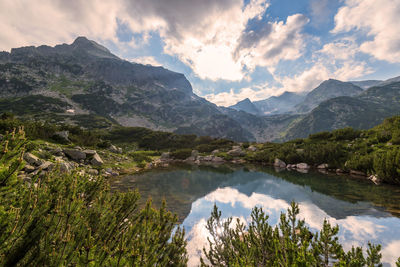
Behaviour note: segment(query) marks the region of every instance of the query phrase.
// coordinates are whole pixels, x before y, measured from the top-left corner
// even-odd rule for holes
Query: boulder
[[[286,168],[286,163],[283,161],[277,158],[275,158],[274,165],[275,167],[282,168]]]
[[[212,158],[212,162],[217,163],[223,163],[225,160],[223,158],[216,156]]]
[[[94,169],[90,169],[86,172],[90,175],[98,175],[99,174],[98,170]]]
[[[297,165],[296,163],[296,168],[299,169],[306,170],[310,169],[310,166],[306,163],[298,163]]]
[[[326,163],[324,163],[319,165],[318,164],[317,169],[328,169],[329,165]]]
[[[43,162],[39,167],[39,169],[46,170],[50,170],[54,168],[54,163],[47,161]]]
[[[122,148],[117,147],[114,145],[110,145],[110,148],[109,146],[108,150],[113,153],[117,153],[121,154],[122,152]]]
[[[59,147],[57,147],[55,148],[50,150],[50,153],[55,156],[64,156],[63,150]]]
[[[350,170],[350,174],[352,175],[361,176],[366,176],[366,174],[364,172],[355,170]]]
[[[227,154],[234,157],[244,156],[247,154],[238,146],[233,146],[235,147],[231,150],[227,152]]]
[[[197,150],[192,150],[191,154],[191,158],[192,157],[196,159],[198,157],[199,153]]]
[[[95,155],[96,154],[98,153],[94,150],[88,149],[84,149],[86,150],[81,151],[86,154],[87,157],[91,157]]]
[[[247,149],[252,152],[253,152],[257,151],[257,147],[256,147],[252,145],[247,148]]]
[[[209,155],[203,157],[203,161],[212,161],[213,160],[213,156]]]
[[[287,164],[286,168],[291,169],[292,169],[296,168],[296,164]]]
[[[372,175],[367,178],[372,181],[375,185],[377,185],[381,184],[382,181],[381,180],[377,175]]]
[[[66,143],[70,142],[69,137],[69,132],[67,131],[57,131],[59,132],[55,132],[54,136],[52,137],[63,142],[68,142]]]
[[[34,171],[35,169],[35,167],[28,164],[26,165],[25,166],[23,170],[27,173],[30,173]]]
[[[59,165],[60,172],[65,173],[67,173],[73,170],[74,169],[74,165],[72,163],[66,162],[60,162]]]
[[[104,165],[104,163],[100,156],[96,153],[93,156],[93,157],[90,162],[92,165],[97,166],[101,166],[103,163]]]
[[[42,163],[42,161],[36,156],[28,152],[26,152],[25,154],[24,152],[24,157],[23,157],[25,161],[31,165],[36,166],[40,166]]]
[[[168,152],[163,152],[161,155],[160,160],[162,161],[166,161],[170,159],[170,153]]]
[[[77,149],[64,149],[63,151],[69,158],[73,160],[78,161],[86,159],[86,154],[83,152]]]
[[[347,172],[342,169],[336,169],[336,173],[339,174],[344,174]]]

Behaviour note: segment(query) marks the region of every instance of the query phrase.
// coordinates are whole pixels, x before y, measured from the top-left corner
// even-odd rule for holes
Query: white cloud
[[[68,1],[57,0],[59,1],[44,0],[39,2],[35,1],[21,0],[23,1],[0,1],[0,42],[0,50],[8,50],[13,47],[44,44],[53,45],[63,42],[71,42],[76,36],[83,35],[100,40],[116,40],[115,35],[117,27],[115,18],[119,9],[119,2],[106,2],[97,0],[87,1],[80,0]]]
[[[374,0],[346,0],[345,5],[341,8],[339,10],[335,17],[335,27],[332,32],[336,33],[343,32],[348,32],[354,30],[362,30],[371,39],[362,43],[360,47],[361,51],[372,55],[378,59],[393,62],[400,62],[400,27],[397,27],[398,23],[398,19],[400,12],[400,1],[396,0],[382,0],[378,1]]]
[[[225,106],[225,107],[233,105],[242,100],[248,97],[252,101],[262,100],[267,98],[272,95],[278,95],[284,92],[284,88],[269,87],[267,83],[263,85],[254,85],[253,88],[246,87],[240,89],[236,92],[232,89],[228,92],[214,93],[203,96],[209,101],[219,106]]]

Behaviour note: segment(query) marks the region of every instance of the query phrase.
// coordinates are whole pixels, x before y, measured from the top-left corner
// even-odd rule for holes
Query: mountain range
[[[316,131],[329,130],[347,126],[359,128],[367,128],[379,123],[387,116],[399,114],[400,77],[384,81],[369,81],[343,82],[335,80],[327,80],[306,95],[290,92],[264,100],[252,102],[246,99],[230,107],[219,107],[194,94],[190,83],[184,75],[159,67],[134,63],[121,59],[102,46],[84,37],[79,37],[71,44],[64,44],[53,47],[47,46],[14,48],[9,52],[0,52],[0,112],[9,112],[31,119],[48,120],[52,122],[74,124],[89,128],[109,128],[117,125],[146,127],[155,130],[169,131],[184,134],[193,134],[227,138],[239,141],[256,141],[260,142],[304,137]]]

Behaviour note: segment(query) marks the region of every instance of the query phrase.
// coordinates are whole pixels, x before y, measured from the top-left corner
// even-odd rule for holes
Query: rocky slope
[[[183,74],[173,72],[163,68],[133,63],[120,59],[104,47],[83,37],[79,37],[70,45],[64,44],[53,47],[46,46],[17,48],[7,52],[0,52],[0,112],[8,111],[20,115],[34,116],[41,119],[49,119],[56,121],[75,123],[87,127],[95,120],[103,127],[119,124],[126,126],[141,126],[153,129],[229,138],[236,140],[254,140],[254,136],[235,121],[219,111],[215,105],[193,94],[191,85]]]
[[[323,82],[317,87],[307,94],[305,98],[301,103],[296,106],[296,111],[299,113],[306,113],[310,111],[316,107],[321,103],[326,100],[341,96],[354,96],[362,93],[363,91],[361,88],[349,82],[344,82],[332,79]]]
[[[260,113],[260,110],[251,102],[249,98],[247,98],[245,99],[240,101],[236,103],[236,104],[229,107],[230,108],[240,111],[244,111],[250,114],[257,115]]]
[[[300,103],[304,99],[304,95],[291,92],[285,92],[278,96],[273,96],[267,99],[254,102],[254,105],[260,110],[262,114],[266,115],[275,114],[284,114],[293,111],[295,106]]]
[[[320,105],[302,119],[291,125],[284,139],[287,140],[295,138],[306,137],[310,134],[322,131],[327,131],[347,127],[352,127],[358,129],[367,129],[379,124],[386,118],[400,113],[400,82],[395,82],[390,84],[382,86],[378,86],[370,88],[358,96],[352,97],[344,96],[331,99],[321,103]]]

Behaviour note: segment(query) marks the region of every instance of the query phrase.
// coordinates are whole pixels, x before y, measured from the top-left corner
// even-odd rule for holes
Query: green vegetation
[[[269,226],[268,215],[260,208],[256,207],[251,211],[251,223],[247,226],[238,219],[232,228],[233,218],[223,220],[220,212],[215,205],[206,227],[211,236],[208,240],[209,244],[208,249],[203,249],[205,259],[201,259],[201,266],[381,266],[381,246],[369,243],[365,255],[362,247],[354,247],[346,253],[337,238],[339,226],[332,226],[326,219],[319,233],[313,234],[305,225],[305,221],[297,219],[299,212],[298,205],[292,202],[287,214],[281,213],[280,221],[276,227]]]
[[[26,144],[25,133],[21,130],[17,133],[13,132],[6,135],[1,143],[0,168],[0,266],[145,266],[185,266],[187,261],[183,229],[176,228],[177,218],[162,207],[158,210],[152,209],[150,201],[142,211],[137,204],[139,196],[137,192],[122,193],[116,192],[111,193],[107,182],[101,177],[90,179],[77,173],[64,174],[54,171],[43,177],[35,177],[30,181],[21,181],[17,174],[18,170],[22,168],[22,155]]]
[[[183,230],[176,226],[178,218],[165,210],[165,203],[157,210],[152,208],[150,202],[141,210],[138,205],[139,194],[135,191],[126,193],[111,192],[108,183],[102,176],[90,177],[74,172],[67,174],[59,172],[57,168],[45,175],[22,180],[17,174],[23,167],[22,154],[35,144],[26,139],[26,134],[21,127],[18,132],[12,131],[2,136],[0,156],[0,266],[29,265],[72,266],[185,266],[187,262],[186,243]],[[296,218],[299,213],[298,206],[293,203],[287,214],[283,214],[277,227],[269,226],[268,217],[261,208],[253,208],[252,219],[248,227],[237,220],[235,228],[231,227],[232,219],[222,220],[221,213],[215,208],[207,224],[207,229],[212,238],[209,239],[209,248],[204,250],[205,257],[201,262],[203,266],[268,266],[272,265],[293,266],[380,266],[381,254],[381,246],[369,244],[365,255],[362,248],[356,247],[346,253],[337,239],[338,228],[325,221],[320,233],[312,234],[303,221]],[[139,165],[150,161],[160,152],[148,151],[135,151],[128,155]],[[359,138],[351,130],[347,129],[330,134],[330,142],[341,142],[345,136]],[[391,128],[392,123],[399,123],[398,118],[393,118],[374,132],[386,140],[392,140],[392,135],[382,134],[382,129]],[[33,123],[28,126],[30,136],[45,136],[46,131],[40,132],[37,124]],[[192,149],[185,148],[170,152],[175,157],[187,158]],[[1,128],[10,127],[15,120],[10,114],[3,114]],[[71,133],[76,138],[88,135],[86,131],[71,128]],[[305,140],[294,140],[290,145],[301,145]],[[42,124],[49,130],[56,126]],[[319,140],[318,135],[310,139]],[[310,153],[305,150],[298,153]]]
[[[330,169],[334,169],[339,168],[345,171],[355,170],[360,171],[366,174],[375,174],[385,182],[395,184],[400,184],[400,147],[399,143],[400,129],[400,115],[387,119],[381,124],[369,130],[355,130],[351,128],[338,129],[331,132],[322,132],[310,135],[307,139],[297,139],[280,144],[276,143],[264,143],[257,152],[247,154],[246,159],[252,162],[260,162],[272,164],[276,157],[288,164],[293,164],[304,162],[315,167],[320,164],[327,163]]]

